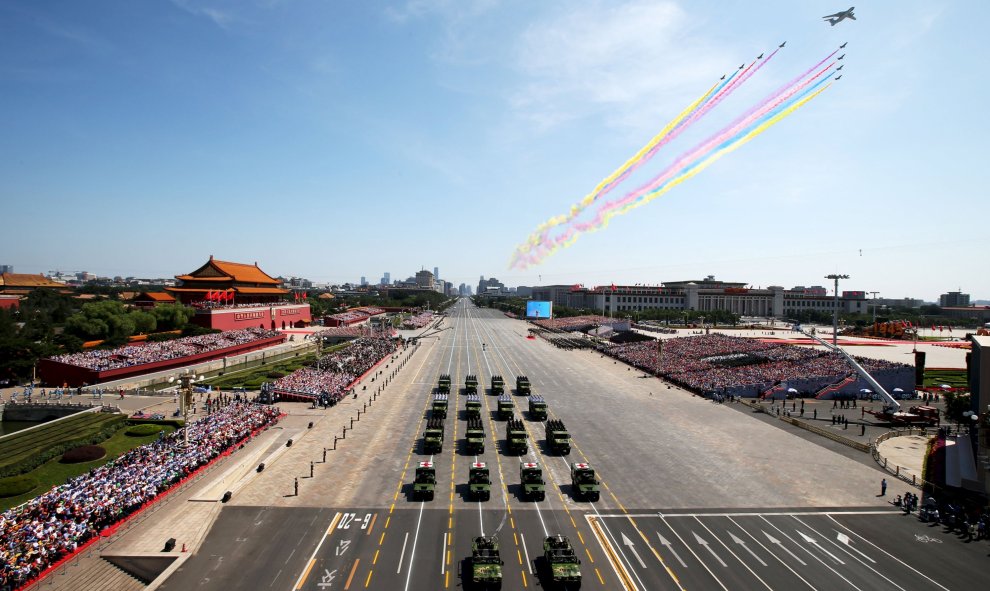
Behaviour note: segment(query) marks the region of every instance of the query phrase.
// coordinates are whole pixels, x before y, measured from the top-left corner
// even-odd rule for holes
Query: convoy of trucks
[[[518,419],[510,419],[507,424],[506,432],[507,452],[521,455],[527,453],[528,449],[528,445],[527,440],[528,438],[526,429],[522,421]]]
[[[427,423],[424,433],[424,446],[423,444],[424,453],[433,454],[442,452],[444,435],[444,423],[443,419],[437,418],[430,418]]]
[[[451,378],[449,374],[440,374],[438,382],[437,391],[440,393],[449,393],[451,386]]]
[[[447,415],[448,403],[448,394],[436,393],[432,402],[431,413],[431,418],[445,419]]]
[[[468,394],[466,400],[466,419],[469,421],[473,419],[481,419],[481,413],[482,403],[478,394]]]
[[[500,375],[493,375],[491,379],[492,389],[492,395],[498,396],[504,393],[505,385],[504,378]]]
[[[546,438],[547,444],[550,450],[561,455],[568,455],[570,452],[570,439],[569,434],[563,422],[558,419],[552,419],[546,422]]]
[[[469,494],[472,499],[480,501],[489,501],[491,492],[491,484],[489,470],[487,466],[484,462],[473,462],[469,468]]]
[[[503,562],[500,557],[498,539],[494,537],[479,536],[474,539],[472,545],[472,553],[469,560],[468,581],[469,588],[488,590],[496,590],[501,588]]]
[[[522,498],[528,500],[543,501],[545,498],[545,482],[542,476],[542,469],[538,463],[522,461],[520,464],[520,480],[522,488]]]
[[[467,420],[466,437],[466,451],[473,455],[483,454],[485,449],[485,434],[482,421],[479,417]]]
[[[433,500],[436,483],[435,468],[433,462],[429,461],[422,461],[416,468],[412,494],[413,500]]]
[[[476,375],[472,374],[468,374],[465,379],[465,389],[467,394],[473,394],[478,392],[478,379]]]
[[[497,413],[499,420],[509,420],[513,418],[514,405],[510,395],[504,394],[497,399]]]
[[[587,463],[571,463],[572,495],[577,499],[583,499],[592,502],[597,502],[600,497],[600,483],[596,478],[594,469]]]
[[[531,420],[538,421],[543,421],[547,419],[548,414],[546,402],[541,395],[535,395],[535,394],[529,397],[529,415]]]
[[[567,537],[559,535],[545,537],[544,546],[544,557],[552,583],[556,586],[565,586],[571,589],[577,589],[580,585],[581,580],[580,561]]]
[[[521,375],[517,376],[516,383],[516,391],[518,395],[527,395],[527,396],[531,393],[531,389],[530,382],[528,376]]]

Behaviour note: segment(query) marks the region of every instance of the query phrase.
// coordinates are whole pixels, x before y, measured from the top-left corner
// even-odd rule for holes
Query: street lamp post
[[[839,279],[848,279],[850,275],[844,274],[829,274],[824,278],[834,280],[834,293],[833,316],[833,346],[837,346],[838,307],[838,283]]]

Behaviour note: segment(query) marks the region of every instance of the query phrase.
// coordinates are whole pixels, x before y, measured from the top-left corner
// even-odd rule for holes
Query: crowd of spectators
[[[53,356],[51,360],[97,371],[104,371],[174,359],[248,343],[277,336],[278,332],[259,328],[251,328],[196,336],[155,343],[151,342],[126,346],[109,350],[97,350]]]
[[[433,321],[434,315],[432,311],[424,311],[412,316],[404,318],[401,325],[403,329],[417,329],[425,327]]]
[[[612,325],[618,321],[599,315],[583,315],[579,316],[535,320],[533,323],[544,328],[552,330],[577,331],[583,331],[601,325]]]
[[[52,489],[29,502],[0,514],[0,589],[16,589],[28,582],[95,536],[103,529],[120,521],[200,467],[208,463],[255,430],[278,421],[279,409],[273,407],[241,403],[230,403],[189,426],[189,447],[184,447],[182,429],[161,437],[155,442],[136,448],[105,464]]]
[[[608,343],[599,346],[600,351],[649,373],[660,376],[699,393],[727,392],[739,394],[744,391],[757,394],[770,387],[785,382],[801,384],[835,383],[853,372],[846,360],[840,353],[790,345],[764,342],[759,340],[712,334],[665,340],[662,345],[662,353],[656,341],[621,344]],[[909,365],[876,359],[856,357],[856,361],[871,373],[892,369],[911,370]]]
[[[339,401],[345,394],[350,384],[381,360],[390,355],[396,350],[396,343],[391,338],[363,337],[355,340],[345,348],[327,355],[319,359],[315,367],[305,367],[275,381],[272,386],[274,392],[289,392]]]
[[[235,303],[228,303],[208,301],[193,301],[188,306],[198,309],[225,309],[236,308],[259,307],[278,307],[292,305],[299,305],[301,302],[293,301],[261,302]]]

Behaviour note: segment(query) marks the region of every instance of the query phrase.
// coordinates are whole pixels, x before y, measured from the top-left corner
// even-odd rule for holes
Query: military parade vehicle
[[[551,451],[563,455],[569,454],[571,450],[569,434],[565,426],[561,420],[557,419],[552,419],[546,422],[546,438],[547,444]]]
[[[511,398],[508,394],[504,394],[497,399],[497,411],[499,420],[510,420],[513,415],[514,406]]]
[[[478,393],[478,380],[477,376],[473,374],[468,374],[465,379],[465,388],[467,394]]]
[[[517,394],[522,395],[529,395],[531,391],[530,381],[527,376],[519,375],[516,380],[516,388]]]
[[[451,378],[449,374],[440,374],[437,389],[441,393],[449,393],[451,386]]]
[[[542,501],[545,499],[545,482],[542,476],[542,470],[538,463],[522,461],[520,464],[520,478],[522,489],[522,498],[529,500]]]
[[[544,557],[553,585],[569,589],[579,589],[581,581],[580,561],[567,537],[560,535],[545,537],[544,546]]]
[[[466,401],[466,419],[468,420],[481,418],[481,413],[482,403],[478,394],[468,394]]]
[[[416,469],[412,495],[413,500],[433,500],[436,482],[434,463],[430,461],[419,462],[419,464]]]
[[[594,469],[587,463],[571,463],[572,495],[576,498],[585,499],[591,502],[598,502],[600,495],[600,484],[595,475]]]
[[[448,401],[448,394],[435,393],[431,409],[431,417],[434,418],[444,419],[447,415]]]
[[[506,437],[508,453],[515,453],[520,455],[524,454],[528,451],[527,434],[525,427],[522,421],[518,419],[510,419],[507,424],[507,433]]]
[[[481,418],[475,418],[467,420],[466,437],[466,451],[471,454],[483,454],[485,447],[485,434]]]
[[[529,414],[531,420],[540,421],[546,420],[548,415],[547,412],[547,404],[541,395],[532,395],[529,399]]]
[[[503,562],[500,557],[498,541],[496,537],[482,537],[475,537],[472,544],[472,554],[470,560],[470,568],[467,574],[470,578],[468,588],[487,590],[496,590],[501,589]]]
[[[491,484],[488,466],[483,462],[472,462],[469,468],[469,494],[472,499],[482,501],[486,501],[490,499],[491,489]]]
[[[503,394],[505,389],[505,383],[503,377],[500,375],[493,375],[491,379],[492,389],[492,394],[497,396]]]
[[[444,434],[444,423],[443,419],[436,418],[432,418],[428,420],[424,434],[424,453],[442,453]]]

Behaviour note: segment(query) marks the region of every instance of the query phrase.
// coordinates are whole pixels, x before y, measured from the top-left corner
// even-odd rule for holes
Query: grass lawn
[[[968,388],[969,386],[966,369],[946,369],[938,370],[926,369],[924,376],[924,386],[929,387],[937,387],[943,384],[947,384],[954,388]]]
[[[0,510],[4,510],[21,504],[49,490],[55,485],[64,484],[66,480],[87,472],[92,468],[100,466],[130,450],[141,445],[152,442],[158,438],[157,434],[141,437],[132,437],[125,434],[126,426],[100,445],[108,451],[104,458],[90,462],[74,464],[60,464],[58,456],[27,474],[38,479],[40,485],[32,491],[19,496],[0,499]],[[174,432],[175,427],[165,424],[163,428],[166,433]]]

